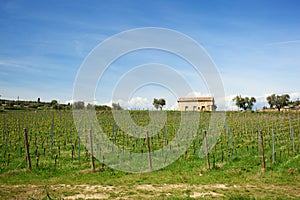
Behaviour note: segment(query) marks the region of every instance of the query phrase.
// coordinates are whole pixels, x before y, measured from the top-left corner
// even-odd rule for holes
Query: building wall
[[[215,109],[214,100],[213,98],[179,98],[178,103],[178,110],[181,111],[211,111]]]

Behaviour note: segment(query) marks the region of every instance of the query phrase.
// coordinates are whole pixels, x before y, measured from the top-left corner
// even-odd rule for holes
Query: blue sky
[[[42,101],[49,101],[55,99],[62,103],[72,100],[73,86],[77,72],[87,55],[101,42],[113,35],[129,29],[147,27],[161,27],[175,30],[187,35],[197,41],[207,52],[216,65],[223,81],[227,102],[224,108],[233,109],[232,97],[238,94],[257,97],[258,102],[255,107],[266,105],[265,96],[274,93],[278,94],[289,93],[293,99],[300,98],[300,34],[300,2],[296,0],[281,1],[277,0],[267,1],[260,0],[218,1],[201,0],[197,1],[125,1],[27,1],[1,0],[0,5],[0,98],[13,99],[23,99],[34,100],[40,97]],[[95,95],[97,103],[102,104],[112,102],[110,92],[122,74],[140,64],[151,62],[163,63],[172,66],[181,73],[195,89],[195,95],[206,95],[210,93],[203,85],[203,81],[194,76],[193,71],[187,64],[164,52],[152,51],[143,51],[118,60],[111,67],[103,78],[104,82],[100,84]],[[154,85],[148,85],[136,91],[129,102],[121,99],[116,99],[125,107],[138,108],[151,107],[152,98],[167,98],[167,108],[174,108],[177,99],[168,89]]]

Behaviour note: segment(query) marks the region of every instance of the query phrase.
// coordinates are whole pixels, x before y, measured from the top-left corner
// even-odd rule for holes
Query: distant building
[[[181,111],[212,111],[216,109],[216,107],[214,103],[214,98],[212,97],[192,97],[188,98],[179,98],[177,102],[178,102],[178,110]]]

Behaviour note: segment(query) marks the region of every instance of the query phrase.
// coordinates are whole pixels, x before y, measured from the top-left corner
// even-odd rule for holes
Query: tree
[[[244,97],[246,98],[241,97],[241,95],[237,96],[231,100],[235,101],[236,106],[241,109],[246,110],[252,110],[252,108],[254,104],[256,101],[257,100],[253,97],[249,98],[250,97]]]
[[[246,106],[247,108],[245,109],[252,110],[252,108],[254,104],[255,102],[256,104],[256,99],[253,97],[250,98],[250,99],[247,97],[245,97]]]
[[[164,105],[165,107],[166,103],[165,99],[159,99],[159,100],[160,107],[161,111]]]
[[[245,111],[245,99],[241,97],[241,95],[237,96],[231,100],[234,101],[236,105],[239,109],[244,109]]]
[[[65,106],[65,110],[71,110],[72,106],[70,102]]]
[[[292,106],[296,106],[300,105],[300,100],[298,99],[295,101],[290,101],[288,104]]]
[[[295,106],[300,105],[300,100],[298,99],[295,101],[291,103]]]
[[[273,109],[275,106],[277,100],[277,96],[274,94],[271,95],[266,98],[266,99],[268,103],[269,104],[271,109]]]
[[[52,100],[50,103],[51,107],[52,106],[59,103],[58,102],[57,100]]]
[[[277,108],[279,112],[283,107],[288,105],[290,97],[288,94],[278,95],[273,94],[271,95],[266,98],[271,109],[276,108]]]
[[[123,110],[123,109],[120,105],[119,103],[112,103],[112,109],[115,110]]]
[[[154,98],[153,102],[153,106],[157,109],[159,108],[159,100],[155,98]]]
[[[288,105],[290,98],[291,97],[287,94],[284,94],[280,96],[279,95],[278,100],[276,104],[276,108],[278,109],[279,112],[281,108]]]
[[[78,102],[74,102],[73,105],[73,109],[79,109],[77,110],[81,109],[84,109],[85,106],[84,101],[76,101]]]
[[[91,110],[95,109],[95,105],[88,103],[86,107],[88,109],[86,110]]]
[[[106,105],[95,105],[95,110],[111,110],[111,107],[110,107]]]
[[[51,108],[56,110],[59,109],[59,104],[57,100],[52,100],[50,103]]]
[[[289,108],[293,109],[297,109],[297,111],[300,107],[300,102],[299,97],[297,100],[288,102],[288,104]]]
[[[157,109],[160,108],[161,111],[163,107],[164,106],[166,105],[166,103],[165,99],[158,99],[154,98],[153,102],[153,106]]]

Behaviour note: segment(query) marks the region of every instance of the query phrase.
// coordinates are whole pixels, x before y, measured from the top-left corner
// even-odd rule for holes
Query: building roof
[[[188,97],[184,98],[180,98],[179,97],[178,102],[201,102],[206,101],[210,102],[215,100],[214,99],[213,97]]]

